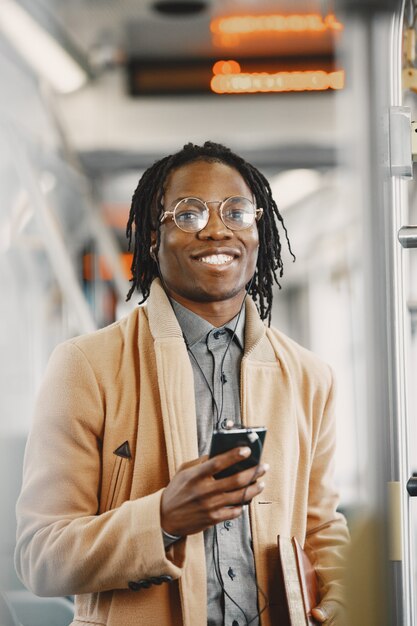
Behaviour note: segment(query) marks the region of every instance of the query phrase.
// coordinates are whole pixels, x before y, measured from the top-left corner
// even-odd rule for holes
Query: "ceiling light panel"
[[[87,80],[88,76],[86,72],[56,40],[19,4],[12,0],[1,0],[0,5],[0,29],[17,51],[34,70],[39,75],[48,81],[58,92],[67,93],[80,88]]]

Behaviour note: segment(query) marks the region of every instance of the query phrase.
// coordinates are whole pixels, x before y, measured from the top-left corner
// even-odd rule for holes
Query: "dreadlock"
[[[290,254],[295,259],[283,219],[273,198],[270,186],[266,178],[252,165],[223,145],[206,140],[202,147],[188,142],[179,152],[161,159],[148,168],[141,178],[133,195],[126,232],[130,251],[134,229],[135,236],[132,265],[132,284],[126,299],[129,300],[136,288],[142,293],[142,299],[139,304],[143,303],[149,296],[151,283],[159,274],[157,265],[150,252],[152,231],[158,232],[157,245],[159,249],[159,216],[163,210],[162,201],[166,179],[171,172],[185,164],[199,160],[223,163],[237,170],[253,193],[258,207],[264,207],[263,216],[257,223],[259,238],[259,251],[255,273],[249,292],[258,307],[261,318],[271,320],[271,314],[273,294],[272,290],[274,281],[281,288],[279,280],[283,275],[282,247],[278,227],[278,221],[284,232]]]

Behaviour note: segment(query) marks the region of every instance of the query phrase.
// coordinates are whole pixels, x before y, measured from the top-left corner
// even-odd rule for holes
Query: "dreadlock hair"
[[[159,274],[158,266],[150,251],[152,230],[157,232],[156,253],[159,247],[160,214],[164,211],[162,203],[167,177],[174,170],[186,164],[196,161],[219,162],[227,165],[238,171],[254,195],[257,206],[263,208],[262,218],[257,222],[259,241],[259,249],[256,268],[249,293],[257,305],[261,318],[270,324],[273,294],[272,290],[274,281],[281,289],[279,280],[283,275],[283,263],[281,255],[281,241],[278,228],[278,222],[284,231],[290,255],[295,259],[283,219],[273,198],[270,186],[266,178],[252,165],[223,145],[206,140],[202,147],[188,142],[178,153],[167,156],[156,162],[144,172],[133,195],[126,231],[130,251],[132,241],[133,229],[135,234],[133,257],[131,268],[132,276],[132,285],[127,295],[126,301],[130,299],[136,288],[142,293],[142,299],[139,304],[143,303],[149,296],[151,283]]]

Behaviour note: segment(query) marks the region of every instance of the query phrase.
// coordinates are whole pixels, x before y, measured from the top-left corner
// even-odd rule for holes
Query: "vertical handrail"
[[[401,49],[404,0],[399,0],[397,6],[374,2],[350,3],[346,0],[346,37],[349,47],[340,55],[347,67],[347,93],[341,98],[350,98],[353,141],[345,153],[357,184],[356,198],[363,216],[363,244],[366,390],[367,398],[365,410],[368,452],[367,490],[369,495],[365,508],[371,531],[361,545],[364,551],[356,551],[355,568],[368,565],[373,558],[371,580],[361,599],[368,612],[364,618],[359,611],[355,616],[355,626],[414,626],[413,600],[410,590],[409,510],[405,488],[408,469],[404,320],[406,312],[401,248],[397,239],[397,233],[407,207],[403,181],[391,174],[389,135],[390,108],[402,104],[401,81],[402,55]],[[369,540],[374,540],[376,549],[369,548]]]
[[[408,212],[407,195],[405,187],[407,183],[398,176],[391,176],[391,202],[392,210],[391,223],[387,224],[392,254],[392,282],[393,316],[390,341],[394,352],[392,361],[393,365],[391,374],[394,408],[391,427],[393,435],[390,441],[391,449],[391,480],[398,483],[401,512],[401,540],[402,545],[401,576],[396,585],[398,594],[401,594],[402,623],[406,626],[414,626],[415,620],[412,573],[411,534],[411,508],[406,487],[410,472],[408,445],[407,377],[406,354],[406,317],[407,313],[406,290],[406,269],[403,262],[404,253],[398,239],[398,234],[407,217]],[[390,69],[391,89],[390,97],[392,106],[401,107],[403,102],[402,82],[403,32],[405,1],[403,1],[401,11],[393,16],[391,36],[392,64]]]

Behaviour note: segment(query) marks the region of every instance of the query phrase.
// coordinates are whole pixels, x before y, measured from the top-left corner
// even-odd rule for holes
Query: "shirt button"
[[[234,571],[230,566],[228,570],[228,575],[232,581],[236,577],[236,573]]]
[[[224,523],[224,528],[225,526],[226,530],[230,530],[233,526],[233,522],[230,520],[226,520]]]

